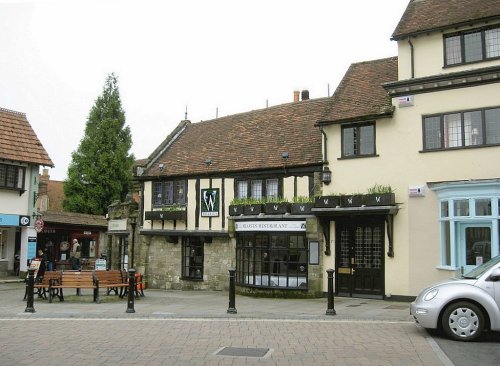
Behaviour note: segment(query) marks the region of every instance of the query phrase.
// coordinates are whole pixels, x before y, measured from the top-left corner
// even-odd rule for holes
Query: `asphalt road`
[[[446,338],[438,332],[432,331],[433,332],[428,332],[441,349],[448,357],[452,361],[454,366],[469,366],[474,365],[481,366],[500,365],[500,332],[489,332],[482,335],[480,339],[474,342],[458,342]]]

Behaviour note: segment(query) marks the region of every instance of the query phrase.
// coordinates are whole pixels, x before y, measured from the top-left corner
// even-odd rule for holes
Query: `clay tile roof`
[[[82,226],[107,227],[107,222],[104,216],[68,212],[58,211],[42,211],[42,219],[46,222],[64,224]]]
[[[27,119],[25,114],[0,108],[0,159],[26,163],[38,164],[44,166],[55,167],[48,154],[42,145]]]
[[[387,92],[381,85],[386,82],[398,80],[397,68],[398,58],[396,57],[381,59],[351,64],[344,77],[332,97],[333,101],[326,112],[320,120],[320,123],[336,123],[362,119],[382,117],[392,115],[393,107]]]
[[[495,19],[500,19],[500,0],[412,0],[408,5],[393,34],[392,39],[399,40],[409,36],[468,24],[474,21],[485,21]]]
[[[197,123],[182,123],[176,135],[172,134],[162,145],[166,146],[159,154],[145,173],[146,176],[173,175],[196,175],[214,172],[222,173],[278,168],[282,168],[284,164],[282,153],[288,152],[287,166],[308,166],[318,164],[322,161],[320,130],[314,126],[332,98],[321,98],[285,104]],[[164,164],[163,172],[158,168],[160,163]],[[211,161],[210,165],[205,164],[207,160]]]

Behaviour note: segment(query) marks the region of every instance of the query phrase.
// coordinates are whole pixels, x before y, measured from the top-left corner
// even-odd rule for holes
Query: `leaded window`
[[[423,121],[423,138],[424,150],[447,149],[496,144],[500,144],[500,108],[493,108],[489,109],[457,112],[446,114],[430,116],[424,116]]]
[[[153,195],[152,200],[154,206],[173,205],[186,205],[186,181],[182,180],[177,181],[165,181],[153,182],[153,187],[152,191]]]
[[[500,57],[500,27],[496,26],[493,28],[488,28],[470,31],[456,33],[451,35],[444,36],[445,65],[449,66],[475,62],[496,58]]]
[[[0,188],[5,188],[22,190],[24,189],[25,169],[26,168],[14,165],[0,164]]]
[[[352,125],[342,127],[342,157],[349,157],[366,156],[375,155],[375,123],[370,123],[366,124],[351,126]]]
[[[281,196],[281,191],[282,189],[281,184],[281,179],[277,178],[268,178],[265,179],[237,180],[235,186],[235,196],[238,198],[252,198],[256,199],[269,198],[277,198]]]

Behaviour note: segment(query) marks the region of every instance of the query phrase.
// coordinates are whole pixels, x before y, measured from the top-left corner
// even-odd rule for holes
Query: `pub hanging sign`
[[[220,197],[220,192],[219,188],[212,188],[208,189],[201,189],[201,217],[219,217]]]

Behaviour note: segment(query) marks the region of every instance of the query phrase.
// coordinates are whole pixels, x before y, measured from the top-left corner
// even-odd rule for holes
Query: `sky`
[[[77,149],[82,138],[90,110],[103,89],[106,78],[111,72],[117,74],[122,106],[126,114],[126,123],[131,129],[133,145],[131,151],[136,159],[147,158],[186,115],[192,123],[292,102],[294,90],[308,90],[312,99],[332,95],[351,63],[397,56],[397,43],[390,38],[410,0],[179,0],[175,1],[147,0],[49,0],[34,1],[0,0],[0,107],[25,113],[32,127],[55,165],[49,172],[52,180],[65,180],[72,153]]]

